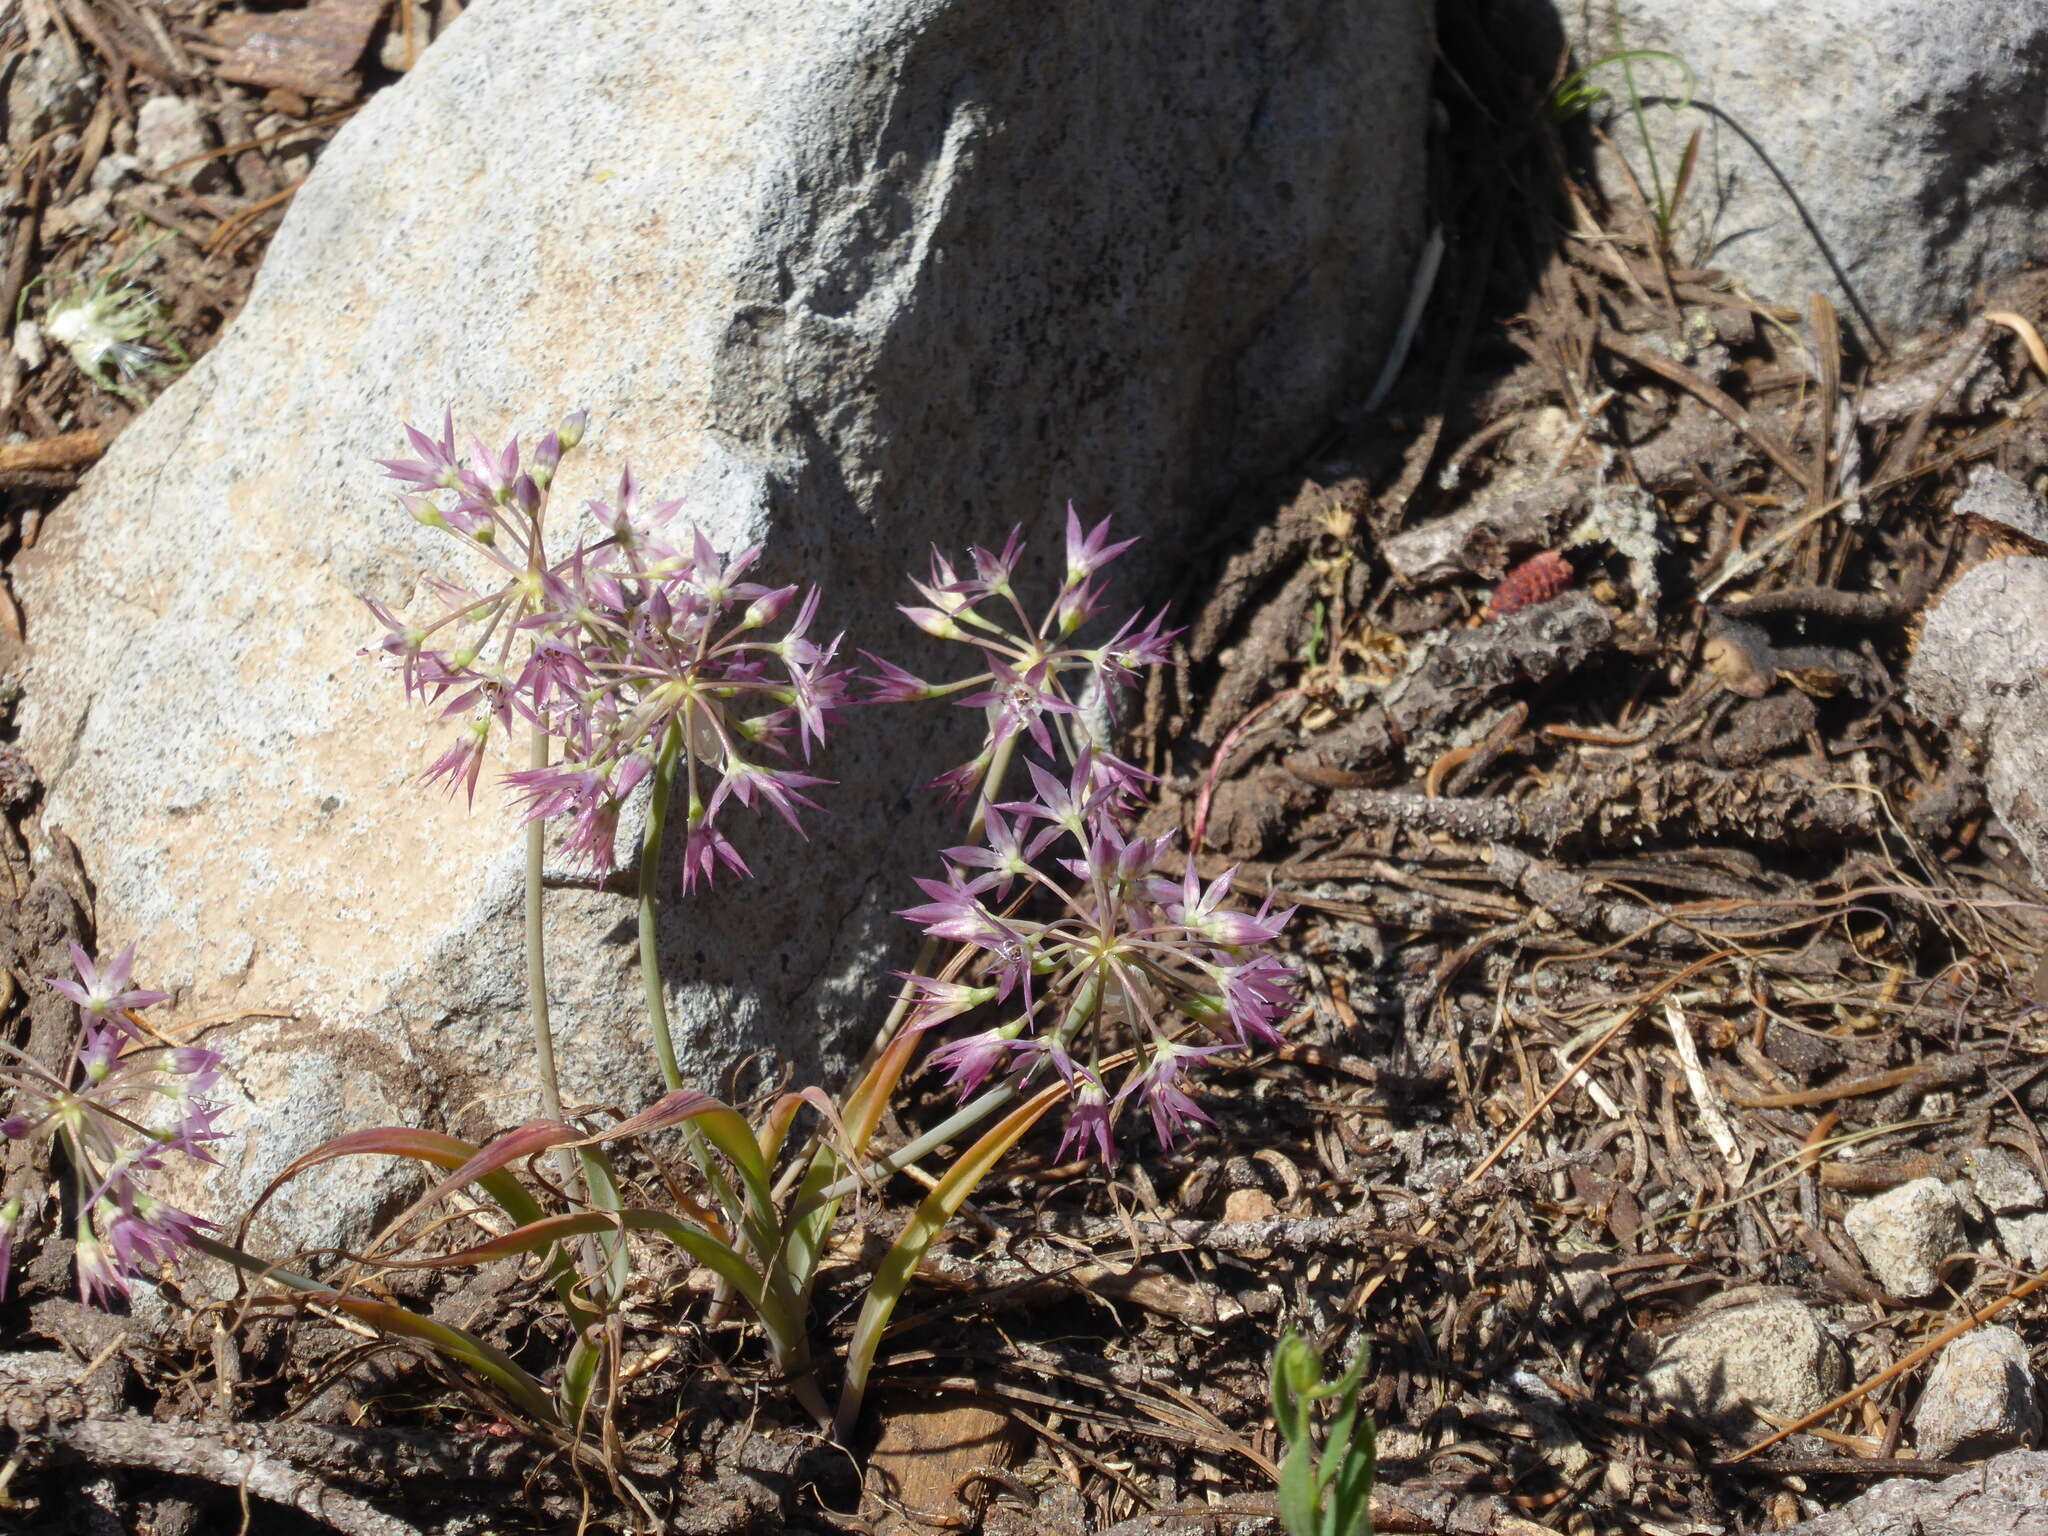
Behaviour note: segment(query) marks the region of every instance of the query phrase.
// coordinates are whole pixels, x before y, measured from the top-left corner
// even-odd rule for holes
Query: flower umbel
[[[1068,1125],[1062,1149],[1114,1160],[1113,1125],[1131,1107],[1142,1106],[1167,1145],[1208,1119],[1181,1085],[1190,1069],[1218,1055],[1271,1045],[1294,1003],[1293,972],[1267,949],[1293,914],[1233,909],[1228,872],[1205,885],[1192,868],[1176,880],[1154,874],[1170,840],[1136,836],[1129,823],[1151,777],[1083,738],[1077,727],[1082,684],[1107,700],[1168,660],[1177,631],[1164,628],[1164,614],[1131,616],[1101,645],[1076,645],[1074,635],[1106,608],[1104,570],[1136,541],[1111,539],[1107,519],[1088,529],[1068,507],[1064,577],[1051,605],[1034,624],[1012,586],[1025,543],[1015,530],[1000,551],[969,550],[970,576],[935,550],[928,582],[912,581],[923,601],[901,609],[925,633],[978,649],[986,670],[950,683],[933,683],[871,655],[870,703],[946,698],[986,711],[988,730],[976,756],[931,782],[954,798],[978,800],[967,845],[945,850],[943,878],[916,881],[927,900],[898,914],[919,925],[933,944],[958,944],[975,956],[969,981],[908,978],[908,1027],[927,1029],[994,1004],[1017,1010],[1008,1022],[951,1040],[929,1056],[965,1099],[996,1078],[1019,1088],[1054,1073],[1068,1086]],[[1062,769],[1024,760],[1033,795],[1003,801],[1003,779],[1026,743]]]
[[[912,582],[925,602],[900,608],[926,634],[972,646],[980,652],[983,669],[953,682],[931,683],[871,654],[870,703],[951,697],[959,706],[986,710],[990,731],[980,754],[928,784],[961,801],[973,797],[1018,740],[1029,740],[1046,756],[1073,762],[1083,744],[1075,730],[1079,684],[1091,678],[1104,698],[1137,682],[1144,668],[1169,662],[1172,642],[1181,631],[1164,629],[1164,610],[1148,620],[1133,614],[1106,643],[1077,646],[1072,637],[1104,609],[1104,584],[1096,575],[1137,541],[1110,541],[1107,518],[1088,531],[1069,505],[1066,524],[1066,567],[1063,582],[1046,612],[1035,623],[1024,610],[1011,581],[1025,548],[1020,530],[1013,530],[1000,553],[977,547],[968,553],[972,575],[962,576],[951,559],[934,550],[929,581]],[[1098,749],[1092,757],[1099,784],[1125,794],[1136,793],[1148,779],[1141,771]]]
[[[494,575],[487,587],[437,581],[438,617],[411,624],[381,603],[365,599],[387,631],[380,647],[398,661],[409,691],[443,702],[443,716],[463,719],[462,731],[426,775],[474,795],[493,734],[516,717],[538,724],[557,744],[558,761],[505,776],[523,799],[526,820],[566,819],[568,848],[601,878],[611,873],[620,805],[649,774],[674,775],[683,792],[685,892],[723,868],[745,875],[747,866],[715,822],[727,804],[774,812],[800,832],[799,811],[815,806],[804,791],[828,782],[801,770],[845,697],[845,674],[832,668],[839,642],[812,640],[819,594],[749,580],[763,548],[721,552],[699,530],[668,531],[681,503],[646,505],[629,469],[613,501],[587,504],[598,533],[555,559],[545,545],[550,491],[562,455],[581,442],[586,421],[578,412],[528,451],[516,437],[497,451],[472,438],[466,457],[458,452],[451,414],[437,436],[407,426],[413,457],[382,461],[415,518],[463,543]]]
[[[213,1162],[209,1146],[224,1135],[213,1126],[219,1110],[208,1098],[220,1079],[220,1058],[203,1048],[160,1044],[128,1015],[168,996],[130,988],[133,946],[102,967],[74,945],[75,978],[50,978],[46,984],[79,1005],[86,1036],[66,1077],[53,1076],[20,1052],[8,1051],[0,1082],[12,1090],[11,1112],[0,1123],[0,1134],[13,1141],[51,1140],[61,1144],[74,1182],[76,1271],[82,1299],[103,1304],[130,1294],[130,1282],[180,1258],[194,1233],[212,1224],[153,1197],[146,1188],[150,1176],[178,1157]],[[14,1228],[22,1214],[18,1201],[0,1210],[0,1293],[4,1293]]]
[[[1279,1040],[1278,1025],[1296,1005],[1293,972],[1270,948],[1294,913],[1264,905],[1254,914],[1228,908],[1229,874],[1205,884],[1191,871],[1177,879],[1151,873],[1168,852],[1170,839],[1136,837],[1118,822],[1113,795],[1097,787],[1098,772],[1085,749],[1066,782],[1032,763],[1038,798],[996,806],[987,818],[986,846],[948,850],[944,880],[919,880],[929,900],[902,913],[932,937],[978,950],[983,985],[912,979],[916,1026],[935,1025],[994,1001],[1016,1006],[1012,1021],[954,1041],[933,1053],[929,1064],[948,1070],[963,1098],[997,1076],[1022,1082],[1049,1065],[1072,1089],[1066,1146],[1111,1159],[1112,1122],[1128,1108],[1143,1107],[1166,1146],[1209,1119],[1184,1087],[1190,1073],[1217,1056],[1263,1048]],[[1109,1060],[1128,1050],[1132,1061],[1112,1091]],[[1041,867],[1048,852],[1066,879]]]

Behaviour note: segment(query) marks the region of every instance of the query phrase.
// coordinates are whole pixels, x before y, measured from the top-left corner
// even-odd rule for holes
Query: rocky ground
[[[1461,76],[1491,85],[1445,132],[1444,224],[1455,235],[1399,385],[1282,482],[1245,492],[1188,567],[1184,665],[1156,682],[1133,732],[1200,867],[1302,908],[1293,933],[1310,1003],[1289,1046],[1217,1079],[1215,1135],[1099,1173],[1031,1141],[927,1264],[880,1372],[864,1469],[790,1418],[755,1344],[680,1271],[631,1319],[617,1420],[574,1455],[492,1419],[428,1362],[317,1317],[179,1307],[107,1320],[72,1304],[62,1243],[28,1253],[0,1319],[1,1494],[23,1531],[206,1532],[255,1509],[251,1528],[282,1531],[862,1530],[1248,1531],[1270,1527],[1274,1445],[1262,1373],[1283,1314],[1371,1344],[1387,1530],[1701,1533],[1786,1529],[1894,1478],[1933,1482],[2039,1438],[2048,1259],[2048,924],[2027,803],[2000,779],[1998,718],[2023,675],[1929,660],[1982,617],[2048,547],[2046,281],[1985,293],[1959,327],[1886,345],[1824,304],[1782,308],[1673,257],[1642,198],[1593,193],[1536,87],[1461,39]],[[442,9],[325,2],[246,36],[211,7],[43,0],[35,51],[11,29],[5,303],[23,316],[0,386],[4,549],[20,549],[142,401],[95,384],[42,323],[65,294],[118,266],[162,301],[159,359],[199,354],[237,308],[280,210],[326,131],[446,22]],[[0,927],[18,996],[91,921],[90,885],[7,832],[12,898]],[[422,1298],[542,1366],[552,1357],[535,1278],[508,1269]],[[1922,1508],[1926,1530],[2020,1529],[2041,1472],[2021,1457]],[[909,1184],[868,1202],[824,1279],[823,1331],[845,1328],[871,1251],[903,1220]],[[1,782],[16,826],[37,814],[37,786],[17,771]],[[905,1136],[940,1108],[935,1093],[899,1106]],[[1822,1529],[1883,1528],[1871,1505]]]

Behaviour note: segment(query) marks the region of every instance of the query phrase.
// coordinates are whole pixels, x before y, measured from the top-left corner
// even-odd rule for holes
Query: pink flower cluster
[[[745,875],[747,866],[717,823],[725,804],[776,811],[796,829],[808,789],[826,782],[793,765],[796,754],[806,762],[846,697],[848,673],[833,668],[839,642],[810,639],[819,595],[748,580],[762,548],[720,553],[695,529],[669,534],[679,501],[645,506],[629,469],[613,501],[586,504],[598,531],[560,559],[547,550],[549,492],[563,454],[581,442],[586,420],[579,411],[525,456],[516,437],[497,453],[472,438],[467,459],[458,456],[451,415],[437,438],[407,426],[416,458],[382,461],[417,520],[455,536],[494,573],[484,588],[443,579],[432,584],[441,612],[424,625],[410,625],[380,602],[365,599],[386,630],[381,648],[399,661],[409,693],[443,701],[443,717],[464,719],[463,732],[427,775],[474,793],[492,733],[519,718],[539,725],[559,746],[559,762],[506,776],[523,796],[526,820],[564,818],[571,824],[566,846],[601,878],[611,872],[620,806],[644,778],[678,769],[685,792],[684,890],[710,879],[720,866]]]
[[[1022,607],[1011,581],[1026,546],[1014,528],[1000,554],[977,546],[969,551],[973,575],[962,577],[948,558],[934,550],[929,582],[912,582],[925,602],[900,608],[923,631],[938,638],[963,643],[979,650],[986,669],[950,683],[934,684],[869,654],[877,673],[869,702],[904,702],[951,697],[960,706],[986,709],[990,728],[975,758],[930,782],[956,800],[974,795],[1020,739],[1028,739],[1046,756],[1073,763],[1080,752],[1070,719],[1077,713],[1076,683],[1092,678],[1102,691],[1136,684],[1146,667],[1167,663],[1178,631],[1163,630],[1164,610],[1148,621],[1134,614],[1103,644],[1083,647],[1069,643],[1079,629],[1104,610],[1104,585],[1098,574],[1137,540],[1109,541],[1107,518],[1085,533],[1071,504],[1067,512],[1065,577],[1055,599],[1035,624]],[[1148,777],[1133,766],[1099,750],[1089,758],[1101,783],[1127,797],[1140,792]]]
[[[219,1111],[207,1098],[220,1079],[221,1060],[207,1049],[163,1045],[141,1027],[133,1015],[169,995],[131,987],[132,945],[102,968],[74,944],[71,951],[77,978],[50,978],[46,984],[77,1005],[84,1037],[68,1078],[53,1077],[24,1054],[12,1051],[0,1079],[13,1089],[13,1108],[0,1125],[0,1134],[14,1141],[50,1138],[60,1142],[76,1181],[75,1262],[81,1297],[102,1304],[130,1294],[130,1281],[182,1255],[195,1232],[211,1224],[150,1195],[145,1181],[176,1156],[214,1162],[207,1145],[224,1135],[213,1127]],[[0,1210],[0,1292],[4,1292],[20,1204],[13,1200]]]
[[[1112,1159],[1112,1123],[1130,1106],[1142,1106],[1166,1146],[1207,1117],[1182,1086],[1189,1069],[1220,1054],[1278,1045],[1278,1025],[1295,1007],[1293,971],[1268,949],[1293,914],[1264,903],[1255,914],[1228,908],[1232,872],[1204,885],[1191,868],[1178,880],[1152,873],[1172,839],[1134,837],[1118,822],[1114,789],[1104,787],[1085,749],[1067,781],[1031,763],[1034,798],[989,808],[984,844],[947,850],[945,878],[917,881],[929,900],[901,913],[935,938],[969,946],[982,954],[981,974],[973,983],[912,977],[913,1027],[930,1027],[990,1003],[1015,1008],[1010,1022],[950,1042],[932,1054],[929,1064],[947,1069],[963,1098],[998,1074],[1024,1080],[1048,1066],[1074,1089],[1065,1146],[1092,1147],[1106,1162]],[[1132,1062],[1112,1089],[1104,1062],[1128,1045]],[[1038,863],[1049,853],[1065,880]]]
[[[946,1043],[930,1055],[965,1099],[995,1077],[1021,1084],[1055,1074],[1071,1088],[1065,1144],[1113,1161],[1115,1124],[1141,1107],[1166,1145],[1208,1118],[1184,1086],[1191,1070],[1219,1055],[1278,1044],[1280,1023],[1295,1007],[1295,973],[1269,949],[1293,913],[1263,904],[1255,914],[1230,909],[1231,871],[1204,885],[1191,867],[1177,880],[1154,873],[1173,840],[1135,836],[1128,821],[1149,776],[1076,736],[1077,682],[1130,687],[1146,667],[1166,663],[1176,632],[1133,615],[1101,646],[1072,644],[1074,634],[1105,607],[1101,570],[1135,541],[1110,542],[1107,520],[1087,532],[1068,508],[1065,580],[1044,618],[1031,624],[1011,585],[1024,546],[1014,532],[1000,554],[974,548],[969,578],[935,552],[930,583],[915,583],[926,603],[902,609],[926,633],[979,648],[988,670],[952,684],[932,684],[878,659],[878,702],[949,697],[988,710],[988,732],[976,757],[932,782],[958,799],[980,793],[980,843],[946,850],[944,878],[917,881],[928,900],[901,913],[932,937],[978,953],[972,980],[907,977],[914,1028],[931,1028],[992,1005],[1013,1014],[1007,1022]],[[1016,746],[1026,740],[1065,769],[1025,762],[1034,795],[990,804]]]

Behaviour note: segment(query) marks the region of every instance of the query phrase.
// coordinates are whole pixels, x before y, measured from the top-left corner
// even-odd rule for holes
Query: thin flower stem
[[[985,1093],[959,1110],[935,1127],[869,1165],[863,1172],[847,1176],[820,1192],[813,1203],[820,1204],[847,1196],[910,1165],[928,1153],[977,1125],[991,1114],[1014,1101],[1021,1090],[1014,1085],[1001,1085]],[[788,1219],[792,1224],[808,1214],[808,1207],[792,1211]]]
[[[562,1105],[553,1045],[547,992],[543,900],[543,876],[545,853],[545,823],[535,818],[526,827],[525,927],[527,983],[542,1107],[546,1118],[559,1121],[562,1117]],[[550,744],[545,729],[536,723],[532,733],[529,766],[543,772],[549,764]],[[565,1159],[565,1166],[573,1166],[573,1160]]]
[[[564,1116],[554,1050],[547,990],[543,890],[546,828],[543,821],[535,818],[526,827],[525,936],[530,1015],[533,1027],[540,1095],[545,1118],[560,1122]],[[593,1193],[610,1185],[591,1156],[558,1149],[552,1158],[564,1190],[574,1196],[580,1186]],[[543,771],[549,766],[550,740],[543,726],[536,724],[532,732],[528,766]],[[595,1238],[582,1243],[583,1274],[601,1274],[599,1249]]]
[[[651,795],[638,875],[639,949],[645,1005],[664,1082],[669,1091],[682,1087],[682,1079],[671,1037],[659,952],[657,925],[660,871],[669,801],[677,758],[682,748],[682,726],[675,722],[664,735],[652,775]]]
[[[1013,763],[1019,740],[1019,736],[1013,735],[1002,741],[993,754],[967,834],[968,843],[978,842],[984,836],[988,811],[998,800]]]
[[[669,803],[677,765],[684,743],[684,727],[680,720],[670,723],[657,752],[638,875],[639,949],[644,1000],[665,1087],[672,1091],[684,1086],[668,1018],[658,939],[659,885]],[[693,1125],[683,1127],[686,1148],[737,1231],[740,1205],[704,1137]],[[731,1294],[721,1281],[713,1298],[721,1310]]]

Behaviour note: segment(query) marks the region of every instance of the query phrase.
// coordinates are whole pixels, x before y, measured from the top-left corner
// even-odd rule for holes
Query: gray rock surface
[[[32,638],[22,740],[48,787],[44,818],[77,838],[97,885],[104,944],[139,941],[146,981],[178,988],[184,1018],[268,1009],[294,1015],[215,1038],[257,1093],[228,1124],[248,1134],[205,1213],[227,1212],[290,1153],[339,1130],[436,1106],[458,1132],[520,1120],[535,1107],[521,996],[519,861],[500,792],[487,786],[473,814],[414,782],[449,732],[404,704],[394,678],[356,653],[376,635],[354,592],[400,598],[444,553],[394,506],[371,459],[399,448],[398,418],[457,420],[496,439],[587,406],[592,434],[558,488],[565,503],[608,491],[625,461],[726,547],[764,536],[777,580],[828,579],[824,622],[910,665],[948,666],[890,608],[931,542],[996,541],[1015,520],[1054,558],[1065,500],[1141,533],[1179,530],[1238,478],[1285,461],[1370,383],[1405,300],[1421,235],[1427,10],[1326,0],[1054,0],[1024,8],[982,0],[600,0],[565,17],[556,0],[493,0],[472,7],[407,77],[352,118],[297,196],[245,309],[220,345],[128,430],[14,573]],[[680,1052],[707,1087],[762,1047],[829,1075],[861,1044],[904,901],[947,832],[905,789],[968,754],[966,711],[862,712],[839,732],[818,770],[842,781],[806,846],[778,830],[738,829],[758,879],[670,909],[663,933]],[[554,1006],[569,1097],[633,1104],[655,1081],[636,995],[630,898],[577,885],[569,867],[550,897]],[[330,1242],[354,1220],[308,1195],[284,1233]]]
[[[2048,1453],[2016,1451],[1995,1458],[1980,1468],[1936,1482],[1907,1478],[1883,1482],[1839,1509],[1789,1528],[1781,1536],[2048,1536]]]
[[[197,103],[188,97],[162,94],[150,97],[138,111],[136,126],[136,154],[143,165],[158,176],[166,176],[179,185],[204,190],[221,183],[224,173],[218,160],[193,160],[215,146],[214,129]]]
[[[1665,1340],[1642,1378],[1643,1392],[1651,1403],[1738,1431],[1758,1425],[1757,1409],[1781,1419],[1798,1417],[1821,1406],[1847,1387],[1848,1362],[1820,1319],[1797,1299],[1774,1294],[1708,1311]]]
[[[1989,1211],[1997,1215],[2008,1215],[2040,1208],[2044,1200],[2043,1185],[2030,1159],[2006,1146],[1990,1145],[1974,1149],[1965,1157],[1965,1168],[1977,1197]]]
[[[1566,8],[1582,62],[1615,51],[1612,11],[1620,10],[1623,47],[1675,52],[1696,71],[1699,101],[1717,110],[1650,108],[1661,170],[1668,187],[1688,136],[1704,127],[1699,165],[1679,220],[1679,250],[1688,260],[1697,251],[1766,297],[1804,309],[1810,293],[1824,293],[1846,314],[1848,300],[1793,201],[1757,152],[1773,161],[1880,327],[1912,328],[1943,318],[1967,303],[1973,286],[2038,259],[2048,224],[2048,180],[2039,170],[2048,149],[2048,119],[2039,108],[2048,87],[2048,6],[1997,0],[1601,0],[1582,10]],[[1602,106],[1614,143],[1650,185],[1619,68],[1595,77],[1614,97]],[[1637,63],[1638,88],[1646,95],[1683,96],[1684,78],[1667,65]]]
[[[2028,860],[2037,880],[2048,881],[2048,807],[2040,797],[2040,786],[2048,782],[2048,631],[2048,559],[2017,557],[1987,561],[1964,574],[1947,588],[1926,618],[1906,679],[1910,704],[1947,731],[1961,758],[1982,770],[1989,803]]]
[[[2000,1244],[2011,1263],[2030,1271],[2048,1270],[2048,1213],[2033,1212],[2017,1216],[2001,1216],[1994,1218]]]
[[[1991,464],[1978,464],[1971,469],[1966,490],[1955,499],[1953,512],[1999,523],[2038,543],[2048,543],[2048,503],[2015,477]]]
[[[2032,1445],[2041,1431],[2041,1416],[2028,1350],[2020,1335],[2008,1326],[1981,1328],[1954,1341],[1938,1355],[1914,1414],[1917,1453],[1924,1459],[1975,1459]]]
[[[1954,1194],[1939,1180],[1924,1177],[1858,1203],[1849,1210],[1843,1224],[1880,1285],[1894,1296],[1912,1298],[1930,1295],[1938,1287],[1941,1260],[1964,1247],[1962,1210]]]

